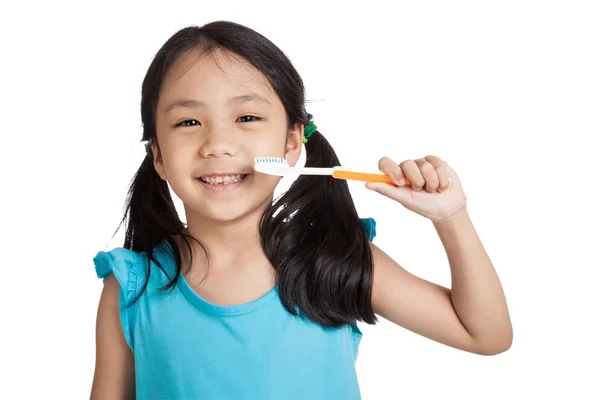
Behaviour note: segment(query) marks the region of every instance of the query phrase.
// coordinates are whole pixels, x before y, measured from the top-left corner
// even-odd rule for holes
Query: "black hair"
[[[377,320],[372,307],[373,260],[369,239],[356,210],[346,180],[300,176],[282,196],[277,199],[265,211],[260,222],[260,233],[263,250],[277,272],[277,283],[282,304],[292,315],[302,315],[326,327],[338,327],[358,321],[374,324]],[[233,22],[218,21],[201,26],[189,26],[178,31],[164,43],[153,59],[142,84],[141,114],[143,126],[143,141],[156,141],[156,108],[165,76],[174,63],[191,51],[199,51],[203,54],[210,54],[216,50],[223,50],[239,56],[263,73],[283,103],[290,128],[296,123],[307,124],[313,118],[305,109],[305,91],[302,79],[286,55],[272,42],[252,29]],[[131,304],[138,300],[148,284],[152,260],[170,279],[164,290],[174,287],[181,273],[182,261],[175,237],[180,235],[191,258],[190,240],[196,240],[184,232],[185,228],[177,213],[166,182],[162,180],[154,168],[152,156],[146,156],[129,187],[124,215],[119,227],[127,220],[124,248],[148,255],[147,277],[143,287]],[[324,136],[317,129],[306,143],[306,166],[331,167],[340,165],[337,155]],[[153,249],[165,240],[172,246],[177,276],[170,276],[153,254]]]

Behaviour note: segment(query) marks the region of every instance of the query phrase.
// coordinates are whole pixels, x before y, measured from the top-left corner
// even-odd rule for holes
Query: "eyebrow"
[[[255,93],[245,94],[231,98],[226,102],[230,105],[239,105],[250,102],[254,102],[269,105],[271,104],[267,99]],[[165,107],[165,114],[172,110],[179,107],[186,108],[201,108],[206,105],[201,101],[196,100],[192,99],[182,99],[174,101]]]

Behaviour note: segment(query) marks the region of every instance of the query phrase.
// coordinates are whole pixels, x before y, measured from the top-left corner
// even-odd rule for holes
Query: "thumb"
[[[410,191],[413,190],[409,187],[401,187],[385,183],[377,182],[366,182],[366,188],[372,190],[392,199],[397,201],[404,205],[410,202],[411,195]]]

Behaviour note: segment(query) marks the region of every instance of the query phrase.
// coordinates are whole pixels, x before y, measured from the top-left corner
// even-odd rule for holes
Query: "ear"
[[[287,139],[285,154],[285,158],[288,164],[293,167],[297,162],[300,157],[302,148],[302,142],[304,135],[304,124],[296,123],[291,131],[288,132]]]
[[[150,143],[152,151],[152,154],[154,167],[156,171],[162,179],[166,181],[166,175],[164,166],[158,145],[156,140],[151,140]]]

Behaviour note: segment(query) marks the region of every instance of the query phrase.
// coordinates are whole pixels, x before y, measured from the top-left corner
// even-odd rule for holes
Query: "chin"
[[[234,206],[228,207],[226,206],[205,208],[202,214],[203,218],[213,222],[216,224],[232,224],[243,220],[258,213],[262,214],[262,209],[259,209],[247,207],[242,207],[241,205],[238,207]]]
[[[211,199],[204,199],[200,201],[196,201],[185,207],[188,221],[194,219],[207,222],[218,225],[227,225],[243,221],[249,218],[259,220],[267,206],[271,204],[271,198],[262,199],[248,195],[244,197],[240,197],[226,201],[214,201]]]

